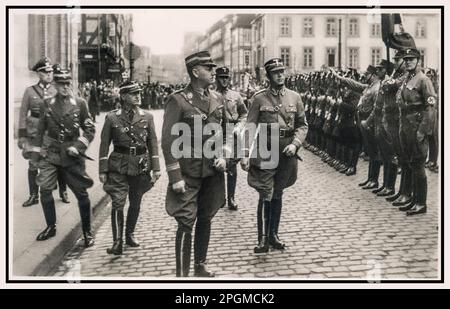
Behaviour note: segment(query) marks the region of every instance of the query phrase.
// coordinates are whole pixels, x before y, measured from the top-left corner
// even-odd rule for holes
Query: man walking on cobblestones
[[[237,147],[238,141],[236,140],[240,137],[240,133],[244,127],[247,115],[247,108],[241,96],[238,92],[229,89],[230,83],[230,70],[226,67],[221,67],[216,69],[217,87],[217,91],[222,95],[224,112],[224,119],[226,123],[234,124],[233,136],[234,146],[234,157],[230,159],[227,165],[227,198],[228,208],[231,210],[237,210],[238,206],[235,200],[235,194],[237,179],[237,170],[236,166],[239,160],[237,157]]]
[[[37,177],[37,183],[40,187],[41,193],[41,202],[47,226],[37,237],[38,242],[45,240],[56,235],[56,218],[55,205],[52,192],[56,187],[58,173],[62,174],[68,186],[74,193],[77,199],[81,218],[83,234],[86,248],[94,245],[94,238],[91,232],[91,203],[86,189],[93,185],[93,180],[86,174],[85,161],[86,156],[84,153],[92,140],[94,139],[95,127],[88,111],[87,103],[82,99],[73,96],[71,89],[71,74],[67,71],[61,69],[54,74],[57,92],[55,97],[45,100],[41,108],[36,140],[33,142],[39,152],[33,153],[39,162],[39,173]],[[80,135],[80,127],[83,131],[83,135]]]
[[[285,245],[277,238],[282,206],[282,198],[283,190],[296,182],[298,165],[296,154],[305,139],[308,128],[305,116],[303,103],[299,94],[284,87],[285,75],[285,68],[280,58],[275,58],[265,62],[265,68],[270,84],[268,88],[256,93],[252,99],[248,115],[247,124],[272,126],[271,125],[279,126],[279,134],[274,141],[279,142],[278,165],[274,168],[266,168],[258,150],[256,158],[249,159],[250,151],[247,152],[241,162],[242,168],[249,171],[248,176],[248,184],[259,192],[257,211],[258,244],[254,249],[255,253],[269,252],[269,245],[276,249],[284,249]],[[247,150],[254,139],[251,133],[247,131],[245,142]],[[272,130],[267,130],[267,135]]]
[[[162,134],[162,148],[169,180],[166,197],[166,207],[167,213],[175,218],[178,224],[175,243],[176,261],[176,277],[185,277],[189,276],[192,232],[195,223],[194,254],[194,276],[203,277],[214,277],[213,273],[206,268],[206,261],[211,229],[211,221],[217,212],[225,203],[224,181],[225,159],[221,157],[208,159],[203,151],[203,147],[213,135],[204,133],[194,136],[194,132],[203,132],[204,127],[209,124],[221,124],[223,117],[223,108],[220,94],[208,89],[215,81],[214,64],[208,51],[203,51],[191,55],[184,59],[190,79],[190,84],[184,89],[176,92],[168,97],[165,110]],[[184,137],[190,140],[192,146],[182,145],[183,152],[188,151],[188,155],[178,153],[178,149],[172,149],[176,140]],[[190,129],[189,133],[185,132],[179,137],[179,132],[186,127]],[[200,137],[200,143],[195,141]]]
[[[129,196],[129,207],[126,220],[125,243],[132,248],[140,245],[134,237],[134,231],[139,215],[142,196],[152,187],[154,182],[160,177],[160,170],[157,139],[152,113],[139,108],[141,104],[141,89],[137,83],[128,80],[120,86],[120,94],[123,108],[109,112],[106,116],[101,135],[101,141],[99,155],[99,177],[104,186],[104,190],[111,196],[112,202],[111,218],[113,237],[113,247],[107,250],[107,254],[121,255],[123,250],[124,208],[127,196]],[[108,159],[109,147],[112,141],[114,149]]]

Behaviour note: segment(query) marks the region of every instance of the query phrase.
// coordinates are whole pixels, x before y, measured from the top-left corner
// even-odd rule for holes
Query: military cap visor
[[[33,66],[32,70],[36,72],[52,72],[53,70],[52,66],[49,59],[45,58],[40,60]]]
[[[230,70],[226,67],[220,67],[216,69],[216,76],[223,77],[230,77]]]
[[[70,73],[67,71],[56,71],[54,75],[54,81],[57,83],[63,83],[67,84],[71,83],[72,79]]]
[[[281,59],[279,58],[274,58],[269,60],[264,64],[264,65],[266,72],[271,72],[285,70],[285,67]]]
[[[122,95],[134,93],[142,91],[142,90],[138,84],[134,82],[126,82],[119,86],[119,93]]]
[[[207,51],[203,51],[201,52],[195,53],[185,58],[185,65],[188,67],[193,67],[197,65],[212,67],[216,67],[217,66],[213,61],[209,52]]]

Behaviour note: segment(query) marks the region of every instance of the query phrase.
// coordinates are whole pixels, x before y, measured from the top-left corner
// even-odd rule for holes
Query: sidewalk
[[[47,275],[62,258],[69,249],[73,248],[74,244],[82,246],[80,217],[76,199],[72,192],[68,189],[70,204],[64,204],[59,198],[58,190],[53,191],[57,215],[57,232],[56,236],[46,241],[41,242],[35,241],[37,234],[45,228],[45,221],[40,203],[24,209],[21,204],[29,197],[27,175],[28,163],[22,156],[17,146],[16,138],[10,146],[11,163],[10,168],[11,173],[10,177],[13,184],[10,208],[10,243],[13,249],[9,251],[12,262],[12,276],[38,276]],[[88,190],[93,212],[92,221],[94,221],[101,209],[106,206],[110,199],[103,190],[102,185],[98,180],[98,154],[101,131],[106,113],[102,113],[97,118],[95,138],[87,150],[87,155],[91,157],[96,161],[86,161],[87,172],[94,181],[94,186]],[[155,118],[155,123],[158,139],[160,139],[162,124],[163,110],[152,111]]]
[[[45,221],[40,203],[24,209],[21,204],[29,197],[27,175],[28,163],[22,156],[17,146],[17,140],[14,140],[14,145],[10,145],[12,153],[11,177],[14,185],[12,198],[13,202],[10,212],[10,216],[13,220],[10,226],[10,244],[13,244],[13,276],[46,275],[54,264],[59,260],[81,235],[80,217],[76,199],[72,192],[68,189],[70,204],[64,204],[59,198],[58,190],[53,191],[57,215],[57,233],[55,237],[41,243],[35,240],[39,232],[45,228]],[[106,197],[98,178],[98,150],[100,142],[100,132],[104,122],[105,114],[101,114],[97,119],[96,128],[96,136],[86,153],[96,161],[86,161],[87,172],[94,180],[94,186],[89,191],[94,218],[102,201],[106,201]]]

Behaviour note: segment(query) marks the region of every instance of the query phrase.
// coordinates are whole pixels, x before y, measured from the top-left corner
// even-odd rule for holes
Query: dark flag
[[[399,13],[395,14],[381,14],[381,23],[382,39],[385,44],[389,47],[389,42],[391,37],[394,32],[394,25],[397,24],[402,25],[402,23],[401,17]],[[401,29],[404,29],[403,28],[401,25]]]

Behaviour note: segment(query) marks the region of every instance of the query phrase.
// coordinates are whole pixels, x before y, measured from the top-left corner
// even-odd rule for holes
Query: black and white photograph
[[[4,239],[6,250],[6,282],[75,284],[94,283],[242,283],[356,283],[364,286],[387,283],[444,283],[444,184],[443,180],[444,8],[442,1],[418,4],[400,1],[394,6],[380,0],[328,7],[289,2],[289,7],[281,4],[211,5],[138,3],[139,8],[127,3],[90,4],[86,1],[65,1],[48,3],[6,4],[6,41],[5,162]]]

